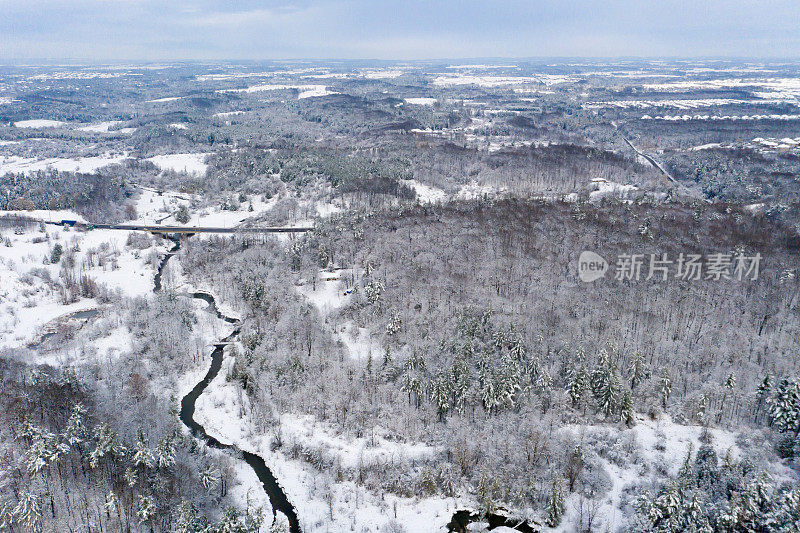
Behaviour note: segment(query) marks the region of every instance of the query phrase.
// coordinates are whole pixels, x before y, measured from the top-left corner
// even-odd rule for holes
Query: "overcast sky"
[[[56,59],[124,60],[351,58],[402,59],[502,57],[589,56],[691,56],[800,57],[800,0],[437,0],[393,2],[382,0],[229,0],[0,0],[0,60],[45,58]]]

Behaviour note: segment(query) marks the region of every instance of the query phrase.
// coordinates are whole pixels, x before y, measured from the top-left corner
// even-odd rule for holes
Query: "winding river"
[[[235,326],[232,333],[218,342],[211,354],[211,366],[206,374],[181,401],[180,420],[190,431],[193,436],[205,442],[209,447],[230,452],[235,456],[244,460],[256,474],[266,493],[273,509],[273,517],[278,510],[287,517],[291,533],[302,533],[296,512],[271,471],[260,456],[241,449],[235,445],[223,443],[206,432],[205,428],[194,419],[196,401],[220,371],[222,363],[225,345],[235,339],[240,331],[239,321],[222,313],[219,309],[213,296],[207,293],[195,292],[190,296],[205,301],[219,318]],[[176,254],[180,248],[180,240],[173,240],[174,245],[161,261],[154,279],[154,292],[162,291],[162,274],[168,260]]]
[[[191,391],[182,398],[179,418],[190,431],[193,436],[205,442],[209,447],[230,452],[236,457],[244,460],[256,474],[264,489],[272,506],[274,517],[277,510],[283,513],[288,519],[291,533],[302,533],[296,512],[271,471],[260,456],[241,449],[237,446],[223,443],[206,432],[205,428],[194,419],[196,401],[220,371],[224,353],[224,347],[238,336],[240,330],[239,321],[222,313],[212,295],[204,292],[193,292],[191,297],[207,302],[217,317],[235,326],[234,330],[215,345],[211,355],[211,366],[202,380],[195,385]],[[466,532],[470,523],[485,520],[489,523],[489,531],[503,525],[524,533],[539,531],[526,522],[521,522],[499,514],[482,515],[468,510],[461,510],[454,513],[452,519],[446,526],[449,532]],[[154,292],[160,292],[162,288],[162,275],[167,262],[180,250],[180,240],[173,239],[174,246],[162,259],[154,279]]]

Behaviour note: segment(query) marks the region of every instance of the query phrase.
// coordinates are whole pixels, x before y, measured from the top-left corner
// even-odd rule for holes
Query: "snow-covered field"
[[[205,162],[208,153],[179,153],[173,154],[159,155],[146,159],[154,164],[159,168],[163,170],[171,170],[177,172],[183,172],[200,176],[205,175],[208,166]]]
[[[445,87],[457,85],[476,85],[486,87],[493,87],[536,84],[553,85],[578,81],[577,77],[564,75],[540,74],[533,76],[505,76],[483,75],[460,74],[448,74],[439,76],[434,79],[434,85]]]
[[[414,97],[410,98],[405,98],[404,101],[409,104],[416,105],[427,106],[431,106],[436,103],[437,99],[429,97]]]
[[[730,105],[773,105],[783,102],[779,99],[748,100],[740,99],[710,98],[708,99],[676,99],[654,100],[621,100],[598,102],[590,102],[582,106],[588,109],[616,108],[625,109],[671,108],[680,109],[694,109]]]
[[[56,120],[42,119],[33,119],[29,120],[18,121],[14,123],[14,126],[18,128],[54,128],[66,125],[66,122]]]
[[[752,139],[752,143],[761,147],[769,149],[795,149],[800,147],[800,137],[792,138],[787,138],[789,137],[779,139],[775,138],[759,138],[761,137]]]
[[[645,120],[688,121],[701,121],[706,120],[719,121],[723,120],[742,121],[769,120],[786,121],[800,120],[800,114],[773,114],[765,115],[761,114],[747,115],[725,115],[721,116],[715,115],[699,115],[663,115],[657,116],[643,115],[640,119]]]
[[[796,102],[800,94],[800,78],[725,78],[706,80],[691,80],[671,81],[666,83],[644,84],[643,88],[647,90],[675,92],[680,92],[703,89],[723,89],[738,88],[751,89],[754,97],[767,99],[771,98],[782,99],[788,102]]]
[[[178,96],[174,97],[165,97],[151,100],[147,100],[146,103],[162,103],[180,100],[180,99],[184,98],[181,96]]]
[[[223,118],[245,114],[245,111],[232,111],[228,112],[224,112],[216,113],[212,116],[216,118]]]
[[[627,198],[630,194],[638,189],[636,186],[627,184],[622,184],[611,182],[598,182],[595,184],[596,190],[590,192],[590,201],[598,201],[602,198],[612,196],[620,198]]]
[[[388,494],[381,496],[375,495],[349,481],[332,482],[329,472],[317,472],[307,464],[287,458],[281,450],[272,451],[273,434],[280,433],[285,446],[295,442],[310,448],[319,448],[336,457],[343,467],[389,460],[398,461],[424,457],[436,452],[433,448],[420,444],[391,441],[383,438],[380,428],[376,428],[374,437],[351,438],[338,435],[330,428],[315,421],[313,417],[284,414],[280,419],[280,429],[274,427],[269,436],[255,433],[249,402],[235,384],[223,379],[233,360],[226,358],[221,373],[197,401],[196,419],[212,434],[223,442],[231,443],[263,457],[297,511],[303,532],[309,533],[339,531],[376,531],[392,520],[399,522],[410,532],[424,531],[437,532],[444,531],[455,510],[474,505],[469,498],[401,498]]]
[[[122,121],[106,121],[98,123],[80,127],[77,128],[78,130],[83,131],[97,133],[105,133],[109,132],[109,129],[123,123]]]
[[[18,347],[36,341],[46,326],[69,314],[99,306],[95,300],[84,298],[65,305],[60,287],[54,282],[59,280],[62,270],[62,262],[71,257],[78,275],[90,278],[100,285],[128,296],[147,295],[152,289],[154,270],[150,257],[165,248],[153,240],[148,248],[138,249],[127,246],[128,232],[101,230],[83,232],[55,226],[45,226],[43,232],[39,227],[31,228],[18,235],[12,228],[2,229],[3,244],[0,248],[0,306],[2,310],[0,321],[0,347]],[[23,212],[27,216],[47,220],[74,219],[81,220],[80,216],[70,212]],[[58,263],[52,264],[50,259],[56,243],[65,251]]]
[[[133,222],[144,224],[184,225],[227,228],[237,226],[266,212],[273,208],[277,202],[277,196],[265,201],[260,197],[255,195],[248,197],[247,201],[241,204],[238,210],[224,210],[221,205],[208,205],[202,206],[202,198],[194,195],[172,191],[158,191],[145,187],[138,187],[139,192],[134,205],[136,209],[137,217]],[[190,220],[185,224],[178,221],[175,217],[180,206],[185,206],[189,209]]]
[[[592,441],[601,445],[593,445],[598,451],[599,461],[611,482],[611,489],[601,498],[596,520],[602,531],[617,531],[622,525],[622,514],[619,508],[622,493],[626,486],[639,482],[645,482],[651,476],[658,477],[652,467],[662,468],[672,476],[676,475],[690,452],[694,457],[701,444],[702,426],[677,424],[667,414],[658,419],[654,420],[637,415],[636,426],[621,431],[609,426],[573,425],[562,427],[560,432],[571,434],[576,442]],[[735,461],[740,455],[736,433],[720,429],[710,428],[711,444],[721,459],[729,455]],[[578,521],[579,500],[577,495],[573,495],[567,500],[566,513],[560,527],[550,531],[571,532]],[[773,477],[780,479],[791,479],[792,475],[786,466],[776,463],[771,465]]]
[[[50,158],[44,159],[13,156],[0,156],[0,175],[11,173],[27,173],[50,169],[65,172],[73,172],[92,173],[105,166],[120,163],[127,158],[128,154],[107,154],[102,156],[70,158]]]
[[[240,89],[227,89],[216,91],[222,93],[230,92],[249,93],[253,93],[267,91],[284,90],[288,90],[292,89],[298,91],[298,99],[322,96],[338,93],[328,90],[326,85],[320,85],[316,84],[310,85],[295,85],[273,84],[262,84]]]
[[[366,79],[391,79],[396,78],[404,74],[403,70],[399,69],[379,68],[373,69],[362,69],[359,74],[362,77]]]
[[[447,198],[447,193],[444,191],[435,187],[429,186],[412,179],[402,180],[402,183],[416,191],[417,199],[420,203],[433,203],[443,201]]]

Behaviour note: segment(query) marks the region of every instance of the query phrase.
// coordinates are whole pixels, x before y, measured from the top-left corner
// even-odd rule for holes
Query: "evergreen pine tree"
[[[545,511],[545,522],[547,526],[553,528],[558,527],[561,522],[562,517],[565,511],[565,506],[564,497],[558,480],[554,479]]]
[[[648,378],[649,374],[646,363],[641,353],[637,353],[634,358],[628,370],[631,391],[635,391],[638,385],[640,385],[644,380]]]
[[[617,404],[619,396],[619,379],[617,375],[616,366],[607,351],[601,349],[597,366],[592,373],[591,380],[592,391],[598,406],[598,410],[603,413],[607,417],[617,410]]]
[[[629,427],[635,425],[635,413],[632,398],[630,391],[624,391],[620,404],[620,414],[622,422],[629,426]]]
[[[662,407],[666,410],[668,400],[671,394],[671,388],[672,382],[666,369],[664,369],[659,384],[659,392],[661,397],[662,403]]]
[[[792,434],[796,437],[800,431],[800,384],[797,380],[791,381],[784,379],[779,385],[773,397],[769,402],[769,415],[772,422],[779,431]]]

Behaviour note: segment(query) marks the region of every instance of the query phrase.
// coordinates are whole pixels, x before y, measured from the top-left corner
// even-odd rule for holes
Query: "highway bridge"
[[[166,234],[189,235],[201,233],[236,234],[240,234],[247,233],[251,234],[272,233],[299,233],[311,231],[314,227],[241,227],[181,226],[159,225],[124,224],[83,224],[77,222],[71,225],[89,230],[94,229],[124,230],[131,231],[144,231],[156,234]],[[59,225],[65,225],[63,220]]]
[[[10,216],[0,216],[0,220],[28,224],[37,224],[42,223],[52,225],[67,226],[85,230],[99,229],[131,231],[145,231],[153,234],[192,235],[200,233],[235,234],[297,233],[307,232],[314,229],[310,226],[284,227],[263,227],[241,226],[225,227],[203,226],[182,226],[151,224],[119,224],[87,223],[75,220],[48,221],[17,215]]]

